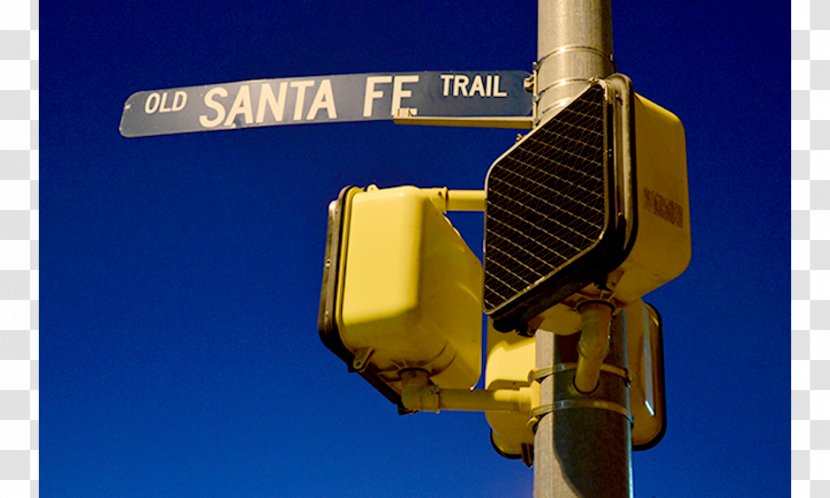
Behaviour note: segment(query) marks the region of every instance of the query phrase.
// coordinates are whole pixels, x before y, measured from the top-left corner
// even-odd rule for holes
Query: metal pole
[[[536,333],[536,367],[538,372],[552,372],[540,381],[541,405],[552,410],[539,418],[534,441],[534,498],[593,497],[615,498],[632,496],[631,451],[630,424],[626,413],[629,405],[626,381],[619,374],[627,366],[623,320],[619,317],[612,323],[609,353],[605,360],[607,367],[602,370],[597,390],[587,395],[580,394],[574,385],[575,365],[578,361],[577,345],[580,335],[558,336],[542,330]],[[553,116],[594,77],[603,77],[614,72],[610,0],[538,0],[538,58],[536,70],[536,114],[538,124]]]
[[[586,82],[592,78],[606,76],[614,72],[611,12],[611,0],[538,0],[537,91],[537,115],[542,121],[551,116],[585,87]]]
[[[562,336],[543,331],[537,332],[537,366],[542,362],[553,363],[553,373],[541,381],[541,406],[552,406],[553,411],[543,416],[538,423],[534,441],[534,498],[584,497],[627,498],[633,495],[631,464],[631,428],[627,413],[629,404],[624,368],[627,363],[625,345],[626,341],[624,323],[621,314],[612,322],[609,354],[606,358],[597,390],[589,395],[581,395],[574,385],[575,363],[578,359],[577,346],[579,335]]]

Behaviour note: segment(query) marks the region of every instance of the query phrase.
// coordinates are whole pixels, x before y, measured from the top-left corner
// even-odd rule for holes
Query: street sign
[[[121,134],[126,137],[134,137],[267,126],[381,120],[390,120],[403,109],[411,116],[462,117],[513,117],[530,116],[533,96],[525,90],[524,81],[530,74],[522,71],[447,71],[443,72],[382,73],[353,74],[257,80],[136,92],[125,103],[120,128]]]

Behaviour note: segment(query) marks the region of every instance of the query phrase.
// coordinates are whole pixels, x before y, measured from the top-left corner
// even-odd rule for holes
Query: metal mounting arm
[[[417,369],[411,369],[401,373],[403,384],[401,395],[401,402],[405,409],[416,411],[431,411],[437,413],[443,410],[499,412],[508,412],[529,414],[533,403],[532,391],[530,387],[513,390],[507,389],[483,390],[443,389],[435,385],[430,384],[427,372]]]
[[[420,190],[428,196],[431,202],[440,212],[445,213],[451,211],[463,211],[484,212],[486,203],[486,192],[482,190],[451,190],[445,187],[437,188],[425,188]]]

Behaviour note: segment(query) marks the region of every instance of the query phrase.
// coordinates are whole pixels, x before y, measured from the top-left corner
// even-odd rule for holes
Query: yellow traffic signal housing
[[[504,334],[493,329],[492,321],[488,320],[487,341],[487,359],[485,371],[485,386],[486,390],[505,389],[519,389],[531,386],[530,375],[535,365],[535,339],[514,333]],[[529,415],[520,413],[489,411],[484,414],[491,429],[491,442],[495,450],[504,457],[514,459],[522,458],[529,464],[534,442],[534,434],[529,422]]]
[[[443,388],[471,388],[479,380],[481,365],[481,291],[483,284],[481,264],[443,213],[446,209],[446,189],[420,189],[410,186],[382,189],[373,186],[365,189],[347,187],[330,206],[326,261],[319,319],[320,336],[325,345],[389,399],[400,406],[401,370],[414,369],[424,370],[432,383]]]
[[[682,273],[690,260],[691,246],[684,129],[678,117],[635,93],[629,79],[621,75],[595,81],[561,111],[527,135],[495,161],[488,172],[484,262],[485,275],[484,308],[499,330],[524,329],[536,316],[543,315],[541,328],[563,334],[577,332],[580,320],[574,308],[582,299],[603,299],[623,307]]]

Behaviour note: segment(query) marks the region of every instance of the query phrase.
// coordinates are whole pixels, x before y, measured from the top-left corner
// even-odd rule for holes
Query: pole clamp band
[[[531,370],[528,378],[529,382],[540,382],[544,379],[554,374],[576,369],[578,363],[572,362],[564,362],[556,364],[552,367]],[[630,382],[627,370],[604,362],[601,366],[601,371],[622,378],[628,385]]]
[[[613,56],[613,54],[605,52],[596,48],[596,47],[584,45],[566,45],[558,47],[539,58],[536,63],[536,67],[538,67],[548,59],[552,57],[564,54],[570,52],[588,52],[610,61],[616,73],[616,65]]]
[[[623,406],[617,403],[604,400],[582,399],[568,399],[558,401],[552,404],[541,405],[531,410],[530,414],[531,418],[539,419],[545,415],[558,411],[570,409],[598,409],[610,411],[624,416],[631,423],[633,423],[633,418],[629,411]]]

